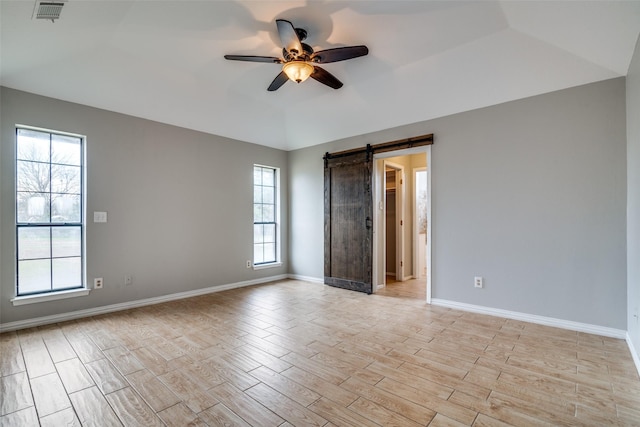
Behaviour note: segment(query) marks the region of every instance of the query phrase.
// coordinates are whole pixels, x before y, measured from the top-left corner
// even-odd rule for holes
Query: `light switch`
[[[94,223],[106,223],[107,221],[107,212],[94,212]]]

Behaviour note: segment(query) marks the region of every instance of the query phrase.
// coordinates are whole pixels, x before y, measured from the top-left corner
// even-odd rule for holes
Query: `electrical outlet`
[[[249,260],[247,260],[246,263],[246,268],[251,268],[252,266],[252,262]]]
[[[474,287],[477,288],[483,288],[483,277],[477,276],[474,279]]]
[[[103,287],[103,278],[94,278],[94,284],[93,288],[96,289],[102,289]]]
[[[130,275],[126,275],[124,278],[124,285],[126,285],[127,286],[132,284],[132,276]]]

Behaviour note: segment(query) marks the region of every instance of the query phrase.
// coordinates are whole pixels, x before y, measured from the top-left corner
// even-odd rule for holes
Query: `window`
[[[56,292],[84,287],[84,209],[83,205],[84,187],[84,137],[29,128],[16,128],[16,212],[17,296],[23,296]]]
[[[254,194],[253,198],[254,214],[254,266],[273,264],[279,262],[279,231],[278,226],[279,214],[278,197],[279,169],[265,166],[254,165]]]

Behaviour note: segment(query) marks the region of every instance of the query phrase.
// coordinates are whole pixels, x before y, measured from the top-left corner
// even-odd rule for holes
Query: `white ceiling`
[[[32,19],[34,0],[0,0],[1,28],[0,85],[267,146],[290,150],[438,117],[583,84],[626,75],[640,30],[640,1],[349,1],[327,0],[287,1],[228,1],[68,0],[57,22]],[[308,31],[307,43],[316,49],[365,44],[370,48],[369,56],[322,66],[345,84],[335,91],[311,79],[299,85],[289,81],[275,93],[265,90],[281,69],[275,64],[224,61],[223,54],[282,56],[275,21],[281,17]]]

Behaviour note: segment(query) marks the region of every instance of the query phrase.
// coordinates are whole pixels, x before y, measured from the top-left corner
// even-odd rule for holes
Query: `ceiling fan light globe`
[[[283,70],[290,80],[300,83],[306,80],[314,72],[314,66],[304,61],[292,61],[287,63],[283,65]]]

